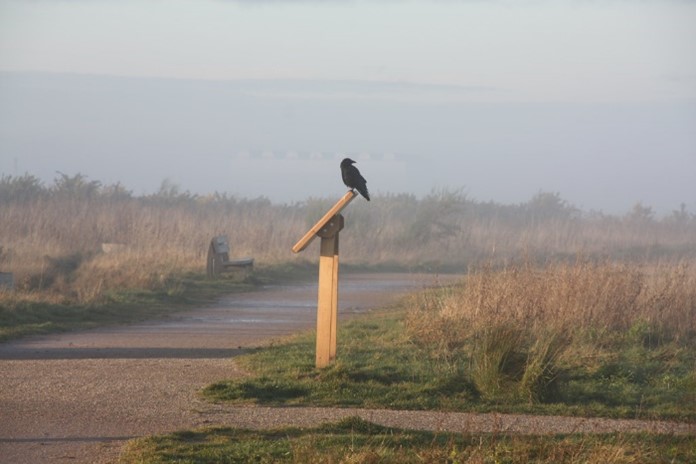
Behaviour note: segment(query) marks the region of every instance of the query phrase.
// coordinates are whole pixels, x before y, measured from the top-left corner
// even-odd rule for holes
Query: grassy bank
[[[696,350],[693,314],[696,309],[696,287],[688,265],[647,266],[599,265],[579,261],[571,265],[559,263],[538,268],[525,263],[499,268],[473,269],[460,284],[446,288],[428,290],[403,300],[400,304],[339,324],[337,361],[325,369],[314,368],[314,336],[310,333],[283,340],[235,360],[252,374],[245,378],[214,383],[202,392],[209,400],[241,404],[316,406],[517,413],[696,421]],[[405,463],[418,462],[583,463],[590,462],[623,463],[643,462],[686,463],[696,460],[693,437],[621,433],[532,436],[417,432],[381,427],[356,418],[308,429],[287,428],[259,431],[224,428],[199,429],[134,440],[125,448],[121,462],[199,462],[362,462]]]
[[[38,294],[30,296],[7,294],[0,303],[0,342],[23,336],[89,328],[108,325],[136,322],[211,303],[219,296],[233,292],[253,290],[257,283],[254,279],[239,277],[210,280],[199,274],[192,274],[173,279],[158,290],[138,289],[109,292],[97,301],[87,303],[46,297]]]
[[[24,336],[90,328],[108,325],[131,323],[159,317],[179,311],[198,307],[215,302],[219,297],[232,293],[254,290],[265,284],[284,282],[303,281],[316,278],[316,266],[288,264],[275,266],[264,266],[249,274],[242,271],[227,273],[216,279],[211,279],[200,272],[192,272],[178,275],[172,274],[152,288],[111,290],[94,300],[82,301],[49,293],[37,292],[0,292],[0,342]]]
[[[118,184],[105,185],[81,175],[60,175],[48,186],[29,174],[19,177],[1,176],[0,186],[0,272],[13,273],[17,294],[39,293],[80,303],[94,303],[110,293],[135,289],[159,290],[163,283],[184,273],[200,272],[205,266],[208,247],[213,236],[229,235],[230,258],[254,257],[257,264],[272,266],[316,260],[311,254],[293,255],[292,246],[338,198],[312,198],[294,204],[274,204],[264,198],[239,198],[225,194],[193,195],[167,183],[154,195],[136,196]],[[696,216],[683,206],[660,219],[650,207],[638,204],[624,215],[612,215],[582,211],[560,198],[558,194],[542,192],[516,205],[477,201],[458,191],[435,191],[421,199],[409,194],[376,195],[372,202],[356,201],[345,211],[346,227],[341,236],[341,264],[387,269],[400,268],[440,271],[449,270],[463,271],[473,264],[492,261],[498,266],[524,253],[532,260],[572,259],[579,250],[594,259],[610,258],[629,262],[679,259],[696,255]]]
[[[300,405],[467,411],[487,411],[696,421],[696,350],[693,314],[696,310],[696,289],[691,272],[677,268],[623,269],[579,263],[543,269],[520,267],[472,272],[460,286],[424,292],[404,302],[401,308],[383,311],[339,325],[337,362],[320,371],[314,368],[314,338],[311,333],[262,349],[238,360],[253,375],[246,379],[219,382],[206,388],[203,394],[211,400],[276,405]],[[566,316],[548,313],[561,299],[568,307],[587,308],[586,314],[565,309]],[[675,276],[684,271],[681,281]]]
[[[407,431],[382,427],[352,417],[336,424],[327,424],[309,429],[286,428],[264,431],[256,431],[227,428],[214,428],[183,432],[131,441],[121,457],[121,463],[231,463],[235,462],[282,463],[391,463],[397,464],[430,462],[455,463],[507,463],[511,464],[542,463],[578,463],[598,462],[610,464],[646,462],[672,464],[693,462],[696,458],[696,451],[692,437],[659,436],[631,434],[545,436],[510,436],[491,434],[460,434]]]
[[[231,258],[254,256],[256,264],[287,276],[306,266],[316,267],[314,252],[295,255],[289,249],[336,199],[314,197],[295,204],[273,204],[265,198],[239,198],[225,194],[193,195],[165,182],[155,195],[136,196],[118,184],[106,185],[82,175],[60,174],[50,186],[31,175],[0,176],[0,272],[12,274],[14,290],[0,289],[0,339],[30,333],[84,327],[94,324],[128,321],[160,313],[159,303],[168,308],[181,303],[197,288],[205,289],[198,276],[205,267],[208,246],[213,236],[228,234]],[[571,261],[579,250],[593,260],[613,259],[624,263],[673,261],[696,256],[696,216],[682,207],[659,219],[650,207],[639,204],[622,216],[580,211],[555,194],[541,192],[523,203],[507,205],[474,200],[459,191],[435,191],[421,199],[409,194],[376,195],[372,202],[354,202],[346,212],[346,227],[341,236],[341,268],[388,270],[401,269],[437,272],[451,271],[462,272],[482,261],[501,267],[523,253],[532,262],[541,263],[548,259]]]

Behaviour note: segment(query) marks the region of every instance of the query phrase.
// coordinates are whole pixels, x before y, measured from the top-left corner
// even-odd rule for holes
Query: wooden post
[[[305,249],[317,236],[321,238],[320,252],[317,317],[316,368],[322,368],[330,364],[336,358],[336,345],[338,302],[339,250],[339,232],[344,228],[344,219],[340,212],[346,206],[358,195],[352,190],[346,193],[292,248],[293,252],[297,253]]]
[[[321,238],[319,272],[317,319],[316,364],[317,368],[325,367],[335,359],[336,354],[338,299],[339,251],[339,231],[343,228],[344,222],[343,216],[338,214],[322,229],[317,233]]]

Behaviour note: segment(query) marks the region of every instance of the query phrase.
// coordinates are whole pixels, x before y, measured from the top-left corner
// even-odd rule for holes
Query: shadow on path
[[[221,359],[234,357],[251,351],[251,349],[239,348],[235,349],[213,348],[158,348],[146,347],[110,348],[106,347],[100,348],[70,348],[60,347],[58,348],[22,348],[0,351],[0,360],[58,360],[81,359]]]
[[[74,437],[33,437],[11,438],[0,438],[0,443],[32,443],[39,444],[72,442],[77,443],[83,442],[86,443],[96,443],[118,441],[123,441],[138,438],[135,434],[131,436],[88,436],[84,437],[80,436]]]

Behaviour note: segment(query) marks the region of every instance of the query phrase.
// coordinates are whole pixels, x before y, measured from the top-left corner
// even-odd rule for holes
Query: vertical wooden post
[[[336,358],[337,342],[337,328],[338,306],[338,293],[339,271],[339,235],[338,231],[335,235],[335,238],[332,284],[332,305],[331,330],[330,339],[329,362],[333,362]],[[343,216],[340,216],[341,220],[341,229],[343,226]]]
[[[316,362],[316,368],[327,367],[336,357],[338,294],[339,246],[339,231],[343,228],[344,222],[343,215],[337,214],[316,234],[321,237],[319,272],[317,317]]]
[[[350,189],[315,225],[311,227],[299,241],[293,246],[292,251],[298,253],[302,251],[317,237],[321,237],[319,272],[319,281],[317,315],[316,368],[322,368],[328,366],[336,357],[338,297],[339,257],[339,232],[344,226],[344,218],[340,213],[358,194]]]

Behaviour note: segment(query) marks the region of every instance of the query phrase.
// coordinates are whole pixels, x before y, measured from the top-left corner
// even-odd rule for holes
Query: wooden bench
[[[213,237],[210,244],[207,257],[207,273],[208,277],[214,277],[218,276],[224,272],[238,268],[242,269],[248,272],[253,268],[254,262],[254,258],[247,257],[234,260],[229,260],[229,241],[226,235]]]

